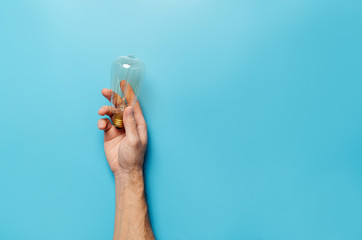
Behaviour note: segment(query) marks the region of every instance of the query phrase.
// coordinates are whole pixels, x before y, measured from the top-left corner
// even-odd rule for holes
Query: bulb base
[[[124,128],[123,119],[123,114],[116,114],[118,115],[114,115],[112,121],[115,127],[119,129],[120,129]]]

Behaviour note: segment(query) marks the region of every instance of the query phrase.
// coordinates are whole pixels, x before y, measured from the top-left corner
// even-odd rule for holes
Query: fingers
[[[139,102],[137,101],[136,105],[134,107],[134,113],[137,125],[138,132],[141,140],[144,145],[148,144],[147,143],[147,127],[146,122],[143,115]]]
[[[109,131],[112,127],[113,126],[109,119],[107,118],[102,118],[104,119],[99,119],[98,122],[98,127],[100,130],[104,130],[105,132]]]
[[[111,101],[112,91],[111,89],[104,88],[104,90],[103,88],[101,92],[102,94],[102,95],[110,101]]]
[[[101,92],[104,97],[108,99],[108,101],[112,102],[110,101],[113,99],[112,104],[116,107],[120,106],[123,102],[122,98],[116,93],[110,89],[103,88]],[[112,96],[113,93],[113,97]]]
[[[140,140],[138,133],[136,119],[135,119],[133,107],[127,107],[124,112],[123,118],[125,130],[126,132],[126,139],[129,145],[133,147],[136,147],[141,143]]]
[[[128,82],[127,85],[125,80],[121,80],[120,83],[121,89],[125,97],[128,104],[128,105],[133,106],[137,100],[136,96],[131,85]]]
[[[114,126],[108,118],[105,118],[98,120],[98,127],[99,129],[104,131],[104,140],[106,141],[111,140],[115,138],[120,135],[120,134],[122,130],[119,130],[115,127]]]
[[[142,110],[138,101],[137,100],[133,108],[134,112],[134,116],[136,121],[137,129],[142,144],[146,145],[147,143],[147,127],[146,122],[143,115]],[[127,84],[127,88],[126,86],[126,82],[127,81],[123,80],[119,83],[121,84],[121,88],[123,92],[126,92],[126,96],[125,96],[128,103],[130,103],[135,100],[136,100],[136,97],[132,88],[130,84]],[[117,106],[117,102],[121,102],[120,101],[116,99],[121,99],[121,97],[110,89],[106,88],[102,89],[102,95],[110,101],[112,100],[112,93],[116,95],[113,96],[113,102],[114,106]],[[101,115],[107,115],[111,117],[113,117],[112,116],[108,114],[112,108],[111,106],[109,110],[109,108],[104,106],[100,109],[98,113]]]
[[[130,104],[134,104],[134,113],[137,125],[138,132],[140,137],[143,144],[147,144],[147,127],[141,108],[136,96],[131,85],[128,82],[126,86],[126,80],[121,80],[120,85],[122,90],[125,95],[126,101]]]
[[[102,116],[107,115],[110,117],[112,117],[114,113],[115,108],[110,106],[103,106],[99,109],[98,114]]]

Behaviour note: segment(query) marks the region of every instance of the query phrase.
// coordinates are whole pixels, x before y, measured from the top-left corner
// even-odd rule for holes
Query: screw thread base
[[[119,114],[115,115],[114,114],[113,120],[112,118],[113,123],[116,128],[120,129],[124,127],[123,120],[123,115],[121,114],[117,115]]]

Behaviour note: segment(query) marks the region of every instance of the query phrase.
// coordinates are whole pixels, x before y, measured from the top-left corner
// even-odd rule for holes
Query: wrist
[[[123,209],[129,211],[138,207],[134,204],[140,200],[144,202],[144,186],[143,171],[136,171],[138,172],[120,173],[115,174],[116,201],[116,209],[119,210]]]
[[[121,170],[116,172],[114,172],[114,177],[116,182],[119,181],[126,181],[137,180],[142,179],[143,181],[143,170],[141,169],[135,169],[131,171],[125,171]]]
[[[143,172],[144,171],[140,170],[139,171],[125,172],[118,172],[114,174],[115,180],[115,184],[116,190],[121,193],[130,192],[134,194],[138,194],[142,193],[143,195],[144,187],[144,183]]]

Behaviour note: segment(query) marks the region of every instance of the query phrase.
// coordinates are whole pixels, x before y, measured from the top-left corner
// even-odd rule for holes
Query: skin
[[[138,100],[133,107],[127,107],[124,112],[123,118],[124,124],[124,129],[117,129],[108,118],[103,118],[98,121],[98,128],[104,131],[104,147],[106,158],[115,178],[116,196],[116,206],[114,232],[113,240],[131,240],[135,239],[148,240],[155,239],[150,223],[148,215],[147,204],[145,198],[144,187],[143,168],[144,156],[147,145],[147,126]],[[97,113],[102,116],[108,115],[111,119],[113,115],[113,110],[111,106],[102,106]],[[110,101],[111,100],[112,90],[108,89],[102,89],[102,95]],[[127,94],[131,99],[126,99],[129,103],[134,98],[134,94]]]

